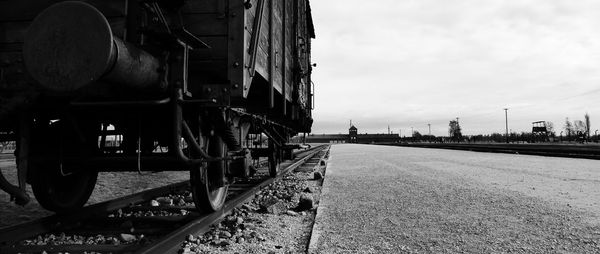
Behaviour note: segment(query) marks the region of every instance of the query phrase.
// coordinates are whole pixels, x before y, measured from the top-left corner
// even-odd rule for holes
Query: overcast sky
[[[541,120],[553,122],[558,135],[567,116],[571,120],[583,120],[586,112],[590,115],[592,132],[600,127],[600,1],[594,0],[378,0],[368,1],[346,0],[311,0],[317,39],[313,40],[312,61],[318,65],[312,73],[316,88],[313,133],[346,133],[350,118],[361,133],[384,133],[389,125],[395,134],[402,128],[402,135],[409,136],[411,127],[427,135],[427,124],[431,123],[432,135],[447,135],[449,121],[458,117],[464,134],[504,132],[504,108],[508,107],[509,128],[516,132],[531,131],[531,122]]]

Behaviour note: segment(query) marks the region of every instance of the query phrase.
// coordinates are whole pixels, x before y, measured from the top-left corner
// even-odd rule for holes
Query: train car
[[[269,160],[269,174],[276,175],[281,160],[291,155],[290,135],[310,132],[312,123],[311,41],[315,36],[309,0],[97,0],[75,1],[35,0],[2,0],[0,7],[0,140],[17,142],[16,155],[19,186],[8,183],[0,171],[0,188],[8,192],[18,204],[26,204],[30,199],[24,188],[30,183],[36,199],[44,208],[57,212],[71,211],[84,205],[92,193],[99,171],[189,171],[192,192],[196,206],[207,213],[222,208],[230,184],[237,179],[253,175],[257,159]]]

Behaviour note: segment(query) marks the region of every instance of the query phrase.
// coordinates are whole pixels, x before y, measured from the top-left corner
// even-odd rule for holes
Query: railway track
[[[75,253],[91,252],[102,253],[177,253],[186,237],[191,234],[196,235],[206,232],[210,226],[253,197],[257,191],[275,181],[292,170],[301,166],[318,164],[326,154],[329,146],[325,145],[296,153],[296,159],[281,163],[281,171],[277,178],[269,178],[267,170],[260,170],[255,177],[232,184],[225,204],[221,210],[206,215],[195,209],[189,191],[189,185],[187,181],[150,190],[86,207],[74,213],[53,215],[35,221],[0,229],[0,253],[40,253],[44,251],[50,253],[62,252]]]
[[[388,145],[412,147],[431,148],[462,150],[481,152],[510,153],[556,157],[578,158],[593,159],[600,159],[600,146],[592,145],[568,145],[546,144],[480,144],[466,143],[462,144],[456,143],[413,143],[397,144],[380,144],[383,145]]]

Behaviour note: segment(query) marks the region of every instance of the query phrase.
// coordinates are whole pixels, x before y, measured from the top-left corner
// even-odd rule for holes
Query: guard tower
[[[548,132],[547,127],[545,121],[535,121],[537,122],[532,122],[533,127],[532,128],[533,142],[544,142],[548,141]]]
[[[352,126],[349,129],[349,138],[348,143],[358,143],[357,137],[358,137],[357,129],[354,125],[350,125]]]

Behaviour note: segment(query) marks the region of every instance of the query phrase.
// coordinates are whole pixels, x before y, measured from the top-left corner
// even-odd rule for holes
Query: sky
[[[458,118],[464,135],[505,133],[505,108],[507,108],[509,129],[514,132],[531,131],[533,121],[551,121],[559,135],[567,117],[571,120],[583,120],[586,113],[590,115],[592,133],[600,127],[600,8],[600,0],[386,0],[359,1],[355,0],[312,0],[311,5],[316,37],[312,42],[312,61],[318,65],[313,69],[312,78],[315,85],[315,101],[313,133],[347,133],[350,119],[361,133],[387,133],[388,124],[394,133],[410,136],[411,128],[427,135],[430,123],[432,135],[447,135],[449,121]]]

